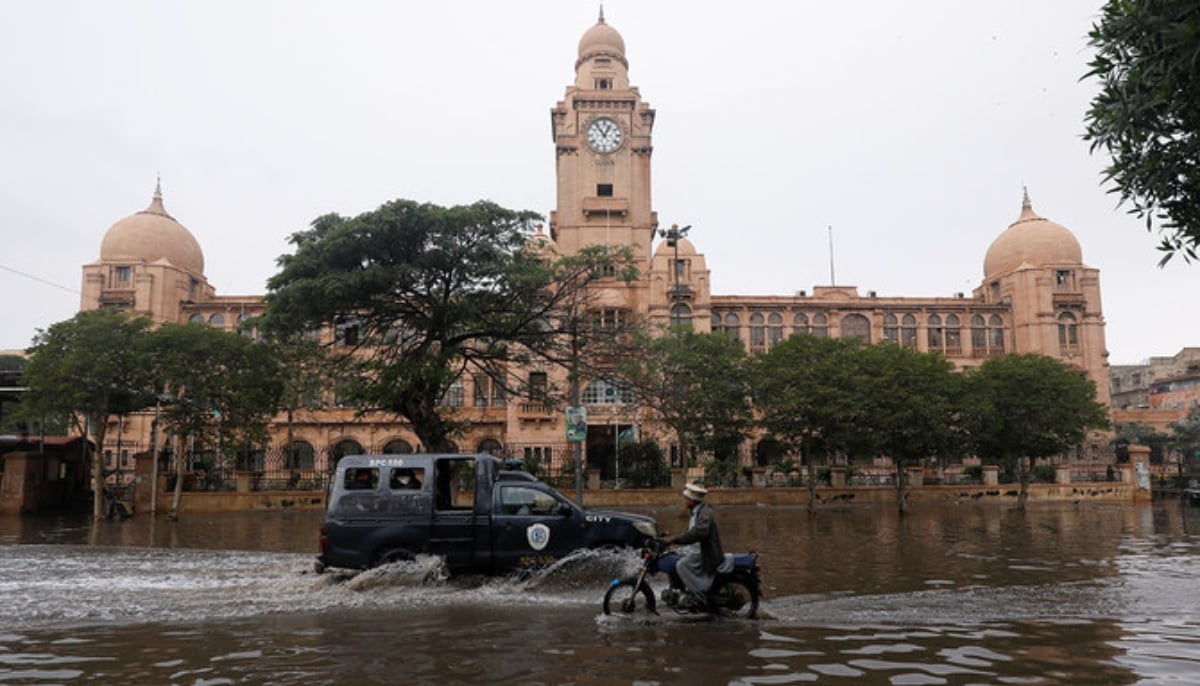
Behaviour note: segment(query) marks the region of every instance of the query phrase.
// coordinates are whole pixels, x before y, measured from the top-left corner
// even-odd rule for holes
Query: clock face
[[[622,140],[622,132],[620,127],[614,120],[606,118],[600,118],[593,121],[587,130],[587,139],[590,146],[596,151],[602,153],[610,153],[619,148]]]

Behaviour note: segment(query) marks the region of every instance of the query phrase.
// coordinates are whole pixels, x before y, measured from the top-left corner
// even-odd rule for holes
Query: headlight
[[[657,526],[655,522],[642,521],[640,520],[634,522],[634,528],[640,533],[648,537],[657,537],[658,533]]]

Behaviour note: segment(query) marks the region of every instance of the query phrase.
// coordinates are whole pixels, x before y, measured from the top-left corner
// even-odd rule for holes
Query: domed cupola
[[[627,66],[625,59],[625,45],[623,39],[619,33],[605,22],[602,7],[596,25],[586,31],[579,42],[577,67],[588,59],[600,55],[611,57],[620,61]]]
[[[986,254],[984,268],[986,278],[1014,271],[1023,265],[1035,267],[1066,264],[1082,264],[1082,253],[1080,245],[1073,233],[1064,226],[1041,217],[1034,212],[1027,191],[1023,199],[1022,211],[1018,219],[993,241]]]
[[[576,73],[576,86],[581,89],[612,90],[628,88],[628,64],[625,54],[624,40],[618,32],[606,23],[601,9],[598,21],[582,35],[578,48],[578,58],[575,65]]]
[[[527,244],[530,253],[541,257],[552,258],[558,254],[558,248],[552,237],[544,232],[542,224],[538,224],[534,235],[529,237]]]
[[[204,272],[204,257],[199,243],[189,231],[166,212],[163,203],[160,184],[156,184],[152,201],[146,209],[118,221],[109,228],[101,243],[100,260],[106,262],[154,263],[162,261],[201,277]]]

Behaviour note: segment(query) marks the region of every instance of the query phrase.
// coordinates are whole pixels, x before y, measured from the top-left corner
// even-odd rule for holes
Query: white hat
[[[703,486],[693,483],[688,483],[682,491],[682,495],[687,498],[694,501],[701,502],[703,501],[708,492]]]

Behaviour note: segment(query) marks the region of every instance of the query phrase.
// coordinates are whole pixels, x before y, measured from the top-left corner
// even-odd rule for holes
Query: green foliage
[[[1055,467],[1050,464],[1045,464],[1035,464],[1031,470],[1031,476],[1035,482],[1044,483],[1052,483],[1055,481],[1056,473]]]
[[[1196,260],[1200,229],[1200,24],[1200,3],[1196,0],[1106,0],[1099,22],[1090,30],[1090,45],[1097,50],[1086,76],[1097,78],[1102,86],[1087,113],[1085,139],[1091,141],[1093,151],[1101,147],[1112,156],[1112,163],[1104,171],[1104,178],[1135,215],[1145,220],[1147,230],[1157,229],[1163,236],[1159,249],[1165,253],[1160,265],[1179,253],[1188,261]]]
[[[1120,462],[1128,460],[1128,446],[1132,444],[1145,446],[1150,448],[1150,459],[1152,463],[1159,463],[1163,461],[1165,451],[1170,445],[1172,438],[1169,434],[1160,432],[1149,426],[1137,423],[1120,423],[1115,426],[1115,435],[1112,442],[1115,448]]]
[[[222,331],[200,324],[167,323],[149,334],[148,345],[156,380],[163,390],[161,420],[178,435],[192,437],[205,446],[225,451],[245,451],[263,445],[267,439],[267,422],[278,409],[285,386],[282,369],[275,349],[235,333]]]
[[[968,479],[975,482],[982,482],[983,476],[983,465],[967,465],[963,467],[962,472],[963,476]]]
[[[678,437],[683,454],[688,455],[698,452],[719,460],[734,460],[739,446],[746,438],[753,422],[750,394],[750,382],[747,356],[740,342],[722,334],[700,334],[689,331],[678,331],[659,337],[642,337],[637,340],[638,352],[627,356],[622,371],[644,401],[661,415],[664,423],[672,428]]]
[[[856,433],[857,454],[865,456],[891,456],[899,467],[921,464],[927,459],[944,459],[961,454],[965,443],[964,428],[961,424],[963,377],[955,373],[953,364],[937,353],[919,352],[887,341],[861,349],[860,385],[856,388],[861,415],[859,429]]]
[[[1094,382],[1051,357],[1029,354],[1011,354],[1004,357],[990,359],[966,378],[967,385],[968,411],[965,418],[973,451],[988,464],[999,464],[1010,472],[1021,458],[1049,457],[1060,454],[1081,443],[1089,430],[1108,427],[1107,408],[1095,400],[1096,394]]]
[[[621,481],[635,488],[660,488],[670,486],[670,469],[658,444],[654,441],[644,440],[636,442],[621,444],[619,453]]]
[[[859,423],[862,397],[859,392],[867,383],[860,373],[861,348],[856,341],[818,337],[805,334],[793,336],[772,347],[767,353],[755,357],[752,366],[752,388],[754,404],[760,415],[760,422],[770,435],[793,451],[800,451],[807,462],[847,451],[855,444]]]
[[[1200,472],[1200,407],[1192,407],[1185,418],[1169,425],[1171,431],[1169,443],[1170,447],[1179,452],[1187,469],[1192,473]]]
[[[32,423],[44,417],[65,417],[71,426],[83,434],[90,423],[97,449],[93,455],[92,474],[103,474],[103,448],[109,419],[142,409],[154,404],[153,377],[145,359],[150,321],[143,317],[134,317],[112,308],[77,313],[72,319],[59,322],[37,334],[29,351],[29,360],[22,376],[22,383],[28,387],[17,414],[19,419]],[[96,519],[103,517],[103,498],[94,498]]]
[[[398,199],[352,218],[326,214],[290,238],[296,251],[279,259],[280,271],[269,280],[262,328],[274,337],[283,338],[334,326],[339,333],[332,356],[361,412],[386,411],[408,419],[426,448],[438,451],[458,427],[451,413],[438,405],[451,385],[464,374],[483,374],[514,389],[517,381],[506,377],[507,364],[537,358],[564,365],[572,353],[561,346],[568,333],[578,333],[587,311],[588,286],[608,273],[626,276],[632,262],[627,252],[593,247],[568,258],[553,259],[530,246],[527,235],[537,214],[508,210],[489,202],[447,208]]]

